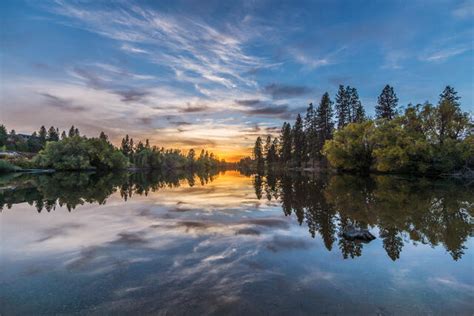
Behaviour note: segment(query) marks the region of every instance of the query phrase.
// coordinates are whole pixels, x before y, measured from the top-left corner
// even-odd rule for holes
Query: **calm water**
[[[43,175],[11,175],[0,178],[1,231],[0,314],[107,314],[128,313],[176,315],[181,314],[280,314],[284,315],[327,314],[401,315],[414,314],[472,315],[474,311],[474,273],[473,234],[474,190],[472,186],[447,181],[413,180],[387,176],[379,176],[363,179],[348,175],[326,176],[244,176],[234,171],[211,176],[132,174],[103,175],[79,173]],[[350,225],[368,229],[378,238],[368,244],[349,241],[339,236],[340,231]]]

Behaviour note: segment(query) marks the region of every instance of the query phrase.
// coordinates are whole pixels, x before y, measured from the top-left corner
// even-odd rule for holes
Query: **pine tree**
[[[69,130],[68,135],[68,137],[72,137],[76,136],[75,129],[74,125],[73,124]]]
[[[348,85],[346,90],[343,85],[339,85],[338,91],[336,95],[336,101],[335,105],[338,127],[340,129],[344,127],[351,122],[351,110],[350,97],[351,89]]]
[[[102,131],[101,130],[99,137],[99,139],[104,140],[102,141],[108,142],[108,136]]]
[[[318,137],[317,148],[318,158],[321,158],[321,151],[324,145],[325,141],[331,138],[333,133],[334,125],[332,117],[333,117],[332,105],[332,101],[331,101],[328,93],[326,92],[322,97],[319,105],[316,112],[317,132]]]
[[[292,131],[293,141],[293,158],[295,162],[297,167],[299,167],[306,161],[305,152],[305,135],[303,127],[303,121],[300,114],[298,114]]]
[[[264,147],[264,151],[263,151],[265,159],[269,160],[268,159],[268,152],[271,146],[272,142],[271,135],[267,135],[267,136]]]
[[[259,173],[263,172],[264,166],[264,159],[263,154],[262,141],[261,137],[257,137],[257,140],[256,140],[253,152],[255,163],[256,161],[257,172]]]
[[[48,130],[47,141],[57,141],[59,140],[59,136],[57,131],[52,125]]]
[[[390,120],[394,118],[397,113],[398,99],[393,89],[390,85],[386,85],[378,98],[378,103],[375,108],[376,114],[376,119],[385,119]]]
[[[1,126],[0,124],[0,147],[2,147],[6,145],[7,143],[8,135],[6,127],[2,124]]]
[[[353,123],[360,123],[364,121],[365,119],[365,111],[359,98],[359,96],[356,88],[352,88],[349,86],[347,86],[346,90],[348,97],[348,102],[350,110],[350,122]]]
[[[122,140],[121,145],[121,150],[124,155],[128,157],[130,155],[131,151],[130,146],[130,141],[128,133]]]
[[[305,119],[305,132],[306,146],[307,154],[309,158],[312,162],[314,168],[314,163],[319,156],[318,145],[317,117],[316,112],[312,103],[310,103],[307,109]]]
[[[462,134],[463,126],[465,126],[469,120],[467,113],[463,113],[460,107],[460,98],[455,90],[451,86],[447,86],[440,95],[440,99],[436,111],[436,128],[438,135],[440,144],[444,144],[444,140],[447,138],[456,139]]]
[[[285,122],[284,122],[282,127],[280,139],[281,139],[280,157],[281,161],[285,164],[287,163],[291,160],[292,148],[291,126],[289,123]]]
[[[47,136],[47,132],[44,126],[41,126],[40,130],[39,130],[38,134],[41,144],[43,144],[44,145],[46,141]]]
[[[67,135],[65,131],[63,130],[61,134],[61,139],[63,140],[67,138]]]

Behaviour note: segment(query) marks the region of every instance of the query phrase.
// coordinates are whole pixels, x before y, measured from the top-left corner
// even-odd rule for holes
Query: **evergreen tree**
[[[310,103],[307,109],[305,120],[305,134],[307,154],[309,158],[312,162],[314,168],[314,163],[319,156],[318,143],[317,120],[316,112],[312,103]]]
[[[6,127],[2,124],[1,126],[0,124],[0,147],[6,146],[8,137],[8,135]]]
[[[440,99],[436,111],[435,120],[436,132],[438,136],[440,144],[444,144],[445,138],[458,139],[464,131],[469,122],[469,118],[467,113],[463,113],[460,107],[459,97],[453,87],[447,86],[440,95]]]
[[[292,148],[292,146],[291,125],[289,123],[285,122],[284,121],[283,125],[280,138],[281,142],[280,153],[280,157],[281,161],[285,164],[287,163],[291,160]]]
[[[277,150],[278,143],[278,139],[276,138],[275,137],[267,153],[267,165],[270,166],[271,166],[278,161]]]
[[[104,140],[102,141],[108,142],[108,136],[102,131],[101,130],[99,137],[99,139]]]
[[[74,131],[75,136],[80,136],[79,129],[76,127]]]
[[[190,149],[188,152],[187,157],[188,163],[192,165],[195,163],[195,158],[196,154],[194,149]]]
[[[321,151],[324,145],[325,141],[332,138],[333,131],[334,127],[333,119],[332,102],[330,99],[329,94],[326,92],[322,97],[319,105],[317,109],[316,114],[317,136],[318,134],[317,143],[317,148],[318,158],[322,157],[321,156]]]
[[[340,129],[344,127],[351,122],[351,89],[348,85],[346,89],[343,85],[339,85],[339,88],[336,97],[335,101],[336,101],[335,105],[337,120],[338,128]]]
[[[61,139],[63,140],[67,138],[67,135],[65,131],[63,130],[61,134]]]
[[[255,143],[254,150],[253,149],[254,159],[256,163],[257,171],[258,173],[262,172],[264,168],[264,159],[263,154],[262,141],[261,137],[257,137],[257,139]]]
[[[72,137],[76,136],[75,129],[74,125],[73,124],[69,130],[68,135],[68,137]]]
[[[359,123],[364,121],[365,119],[365,111],[359,98],[359,96],[356,88],[352,88],[348,86],[347,85],[346,92],[348,96],[348,103],[350,111],[350,122],[353,123]]]
[[[40,141],[43,145],[45,144],[47,136],[47,132],[44,126],[41,126],[41,127],[38,134]]]
[[[122,140],[121,144],[121,148],[120,149],[125,156],[129,157],[131,152],[130,143],[129,135],[127,134]]]
[[[267,135],[267,136],[264,147],[264,155],[265,159],[269,160],[268,159],[268,152],[271,146],[272,142],[271,135]]]
[[[299,167],[306,161],[305,152],[305,135],[303,127],[303,121],[299,113],[294,124],[292,133],[293,139],[293,158],[295,162],[297,167]]]
[[[375,108],[376,114],[376,119],[385,119],[390,120],[394,118],[397,113],[398,99],[393,89],[390,85],[386,85],[378,98],[378,103]]]
[[[59,135],[56,129],[52,126],[48,130],[47,141],[59,141]]]

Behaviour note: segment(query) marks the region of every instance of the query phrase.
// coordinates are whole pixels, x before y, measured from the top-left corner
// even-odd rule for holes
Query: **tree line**
[[[261,173],[267,168],[287,168],[294,169],[309,168],[329,164],[336,169],[363,172],[375,171],[382,172],[401,172],[425,174],[435,174],[446,173],[474,166],[474,146],[473,121],[469,114],[461,109],[460,98],[454,88],[447,86],[441,94],[437,106],[427,102],[415,105],[409,104],[404,110],[398,107],[398,98],[392,86],[386,85],[378,98],[374,118],[367,117],[356,88],[340,85],[333,103],[328,92],[324,93],[317,107],[310,103],[304,117],[298,114],[292,127],[289,122],[284,122],[278,137],[267,135],[265,143],[260,135],[256,140],[253,150],[253,160],[249,157],[240,161],[240,168],[251,168]]]
[[[186,153],[178,149],[167,149],[151,145],[148,139],[136,143],[127,135],[123,138],[120,148],[115,147],[109,140],[108,136],[102,131],[98,137],[89,138],[84,135],[81,136],[77,127],[71,126],[68,133],[64,131],[59,134],[59,129],[52,126],[48,130],[43,126],[31,135],[17,134],[14,129],[8,134],[5,125],[0,125],[0,147],[2,151],[10,150],[20,152],[20,154],[0,160],[0,171],[13,171],[18,168],[32,169],[37,168],[50,168],[58,170],[104,170],[132,168],[169,170],[180,169],[194,170],[198,171],[203,170],[208,171],[213,169],[226,168],[231,165],[223,160],[219,160],[217,156],[205,150],[201,151],[199,156],[193,148]],[[29,159],[33,154],[33,158]]]

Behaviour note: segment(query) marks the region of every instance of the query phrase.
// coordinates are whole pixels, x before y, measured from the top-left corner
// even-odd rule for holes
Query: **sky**
[[[378,96],[386,84],[393,85],[401,108],[409,103],[436,102],[445,85],[452,85],[459,93],[463,110],[474,112],[474,0],[390,1],[146,1],[22,1],[5,0],[0,2],[0,122],[20,133],[30,133],[42,126],[56,126],[63,130],[75,124],[86,136],[96,136],[103,130],[117,146],[126,133],[136,140],[149,138],[152,145],[177,148],[185,150],[206,148],[231,162],[248,155],[257,135],[276,133],[284,120],[294,121],[297,113],[303,113],[310,102],[317,104],[324,92],[328,91],[333,99],[339,84],[350,85],[357,88],[367,114],[373,115]]]

